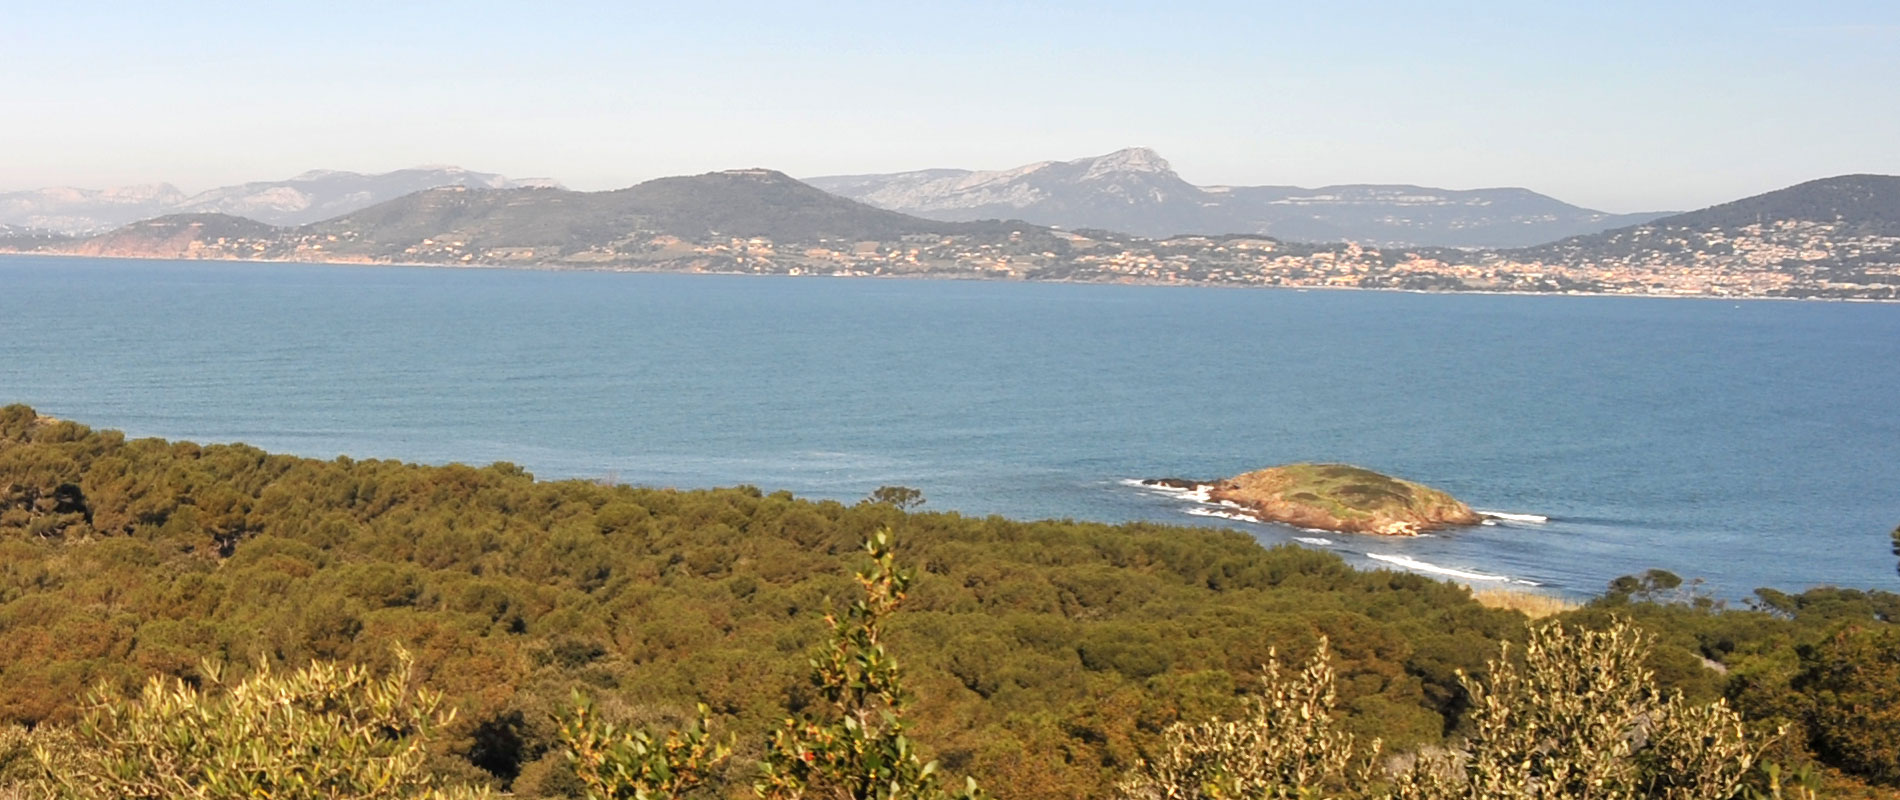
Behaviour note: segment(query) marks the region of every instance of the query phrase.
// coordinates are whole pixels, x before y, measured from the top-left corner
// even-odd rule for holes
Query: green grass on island
[[[1300,526],[1347,532],[1408,534],[1448,525],[1476,524],[1483,518],[1457,499],[1442,491],[1356,466],[1341,464],[1296,463],[1246,473],[1214,484],[1210,499],[1234,502],[1252,508],[1266,518]]]

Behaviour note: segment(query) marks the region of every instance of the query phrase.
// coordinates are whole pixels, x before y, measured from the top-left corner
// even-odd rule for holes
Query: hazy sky
[[[323,168],[377,171],[442,162],[519,177],[553,176],[579,189],[614,188],[657,176],[764,165],[802,176],[952,166],[992,169],[1142,145],[1158,149],[1188,181],[1204,184],[1414,183],[1459,188],[1515,184],[1609,211],[1692,208],[1823,176],[1853,172],[1900,173],[1900,2],[1419,2],[995,3],[421,3],[106,3],[0,0],[0,189],[171,181],[187,191]]]

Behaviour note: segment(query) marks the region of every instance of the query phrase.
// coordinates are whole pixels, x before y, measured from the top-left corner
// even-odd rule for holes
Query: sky
[[[995,169],[1152,146],[1189,182],[1206,185],[1405,183],[1451,188],[1522,186],[1607,212],[1696,208],[1820,177],[1854,172],[1900,173],[1900,2],[1873,2],[1351,2],[746,3],[536,2],[119,3],[0,0],[0,191],[66,185],[94,188],[166,181],[189,191],[324,168],[374,172],[446,163],[516,177],[555,177],[573,189],[611,189],[662,176],[759,165],[802,176],[951,167]]]

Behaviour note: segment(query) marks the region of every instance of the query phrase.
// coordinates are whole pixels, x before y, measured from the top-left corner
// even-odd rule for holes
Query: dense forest
[[[1354,570],[1333,555],[1292,547],[1265,548],[1239,532],[1157,525],[978,519],[911,508],[924,498],[893,488],[853,506],[743,488],[690,491],[540,480],[507,463],[480,468],[277,456],[246,446],[136,440],[11,406],[0,411],[0,731],[96,728],[89,690],[136,697],[152,678],[178,679],[178,692],[327,663],[407,677],[441,703],[439,732],[415,758],[433,780],[536,797],[584,797],[590,788],[576,772],[575,709],[616,724],[729,736],[730,753],[708,763],[703,785],[714,796],[750,796],[794,719],[836,700],[813,673],[821,646],[848,637],[840,622],[863,606],[865,543],[890,530],[914,576],[875,647],[902,663],[909,740],[946,775],[969,776],[997,798],[1118,797],[1139,770],[1165,759],[1184,725],[1242,714],[1263,696],[1261,666],[1327,657],[1328,702],[1341,734],[1404,756],[1472,741],[1484,723],[1473,702],[1512,669],[1499,646],[1536,647],[1540,634],[1521,613],[1478,603],[1464,587],[1402,573]],[[1572,630],[1640,629],[1654,644],[1641,650],[1648,691],[1733,708],[1778,771],[1822,776],[1828,797],[1893,797],[1900,777],[1900,594],[1858,590],[1760,591],[1747,608],[1725,608],[1664,572],[1618,580],[1596,601],[1559,617]],[[10,758],[0,735],[0,777]]]

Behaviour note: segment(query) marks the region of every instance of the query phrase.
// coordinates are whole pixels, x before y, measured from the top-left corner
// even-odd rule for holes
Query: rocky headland
[[[1351,465],[1296,463],[1254,471],[1222,480],[1202,481],[1173,478],[1143,480],[1144,485],[1203,493],[1207,502],[1230,506],[1260,520],[1335,532],[1409,536],[1444,527],[1479,524],[1485,517],[1443,491]]]

